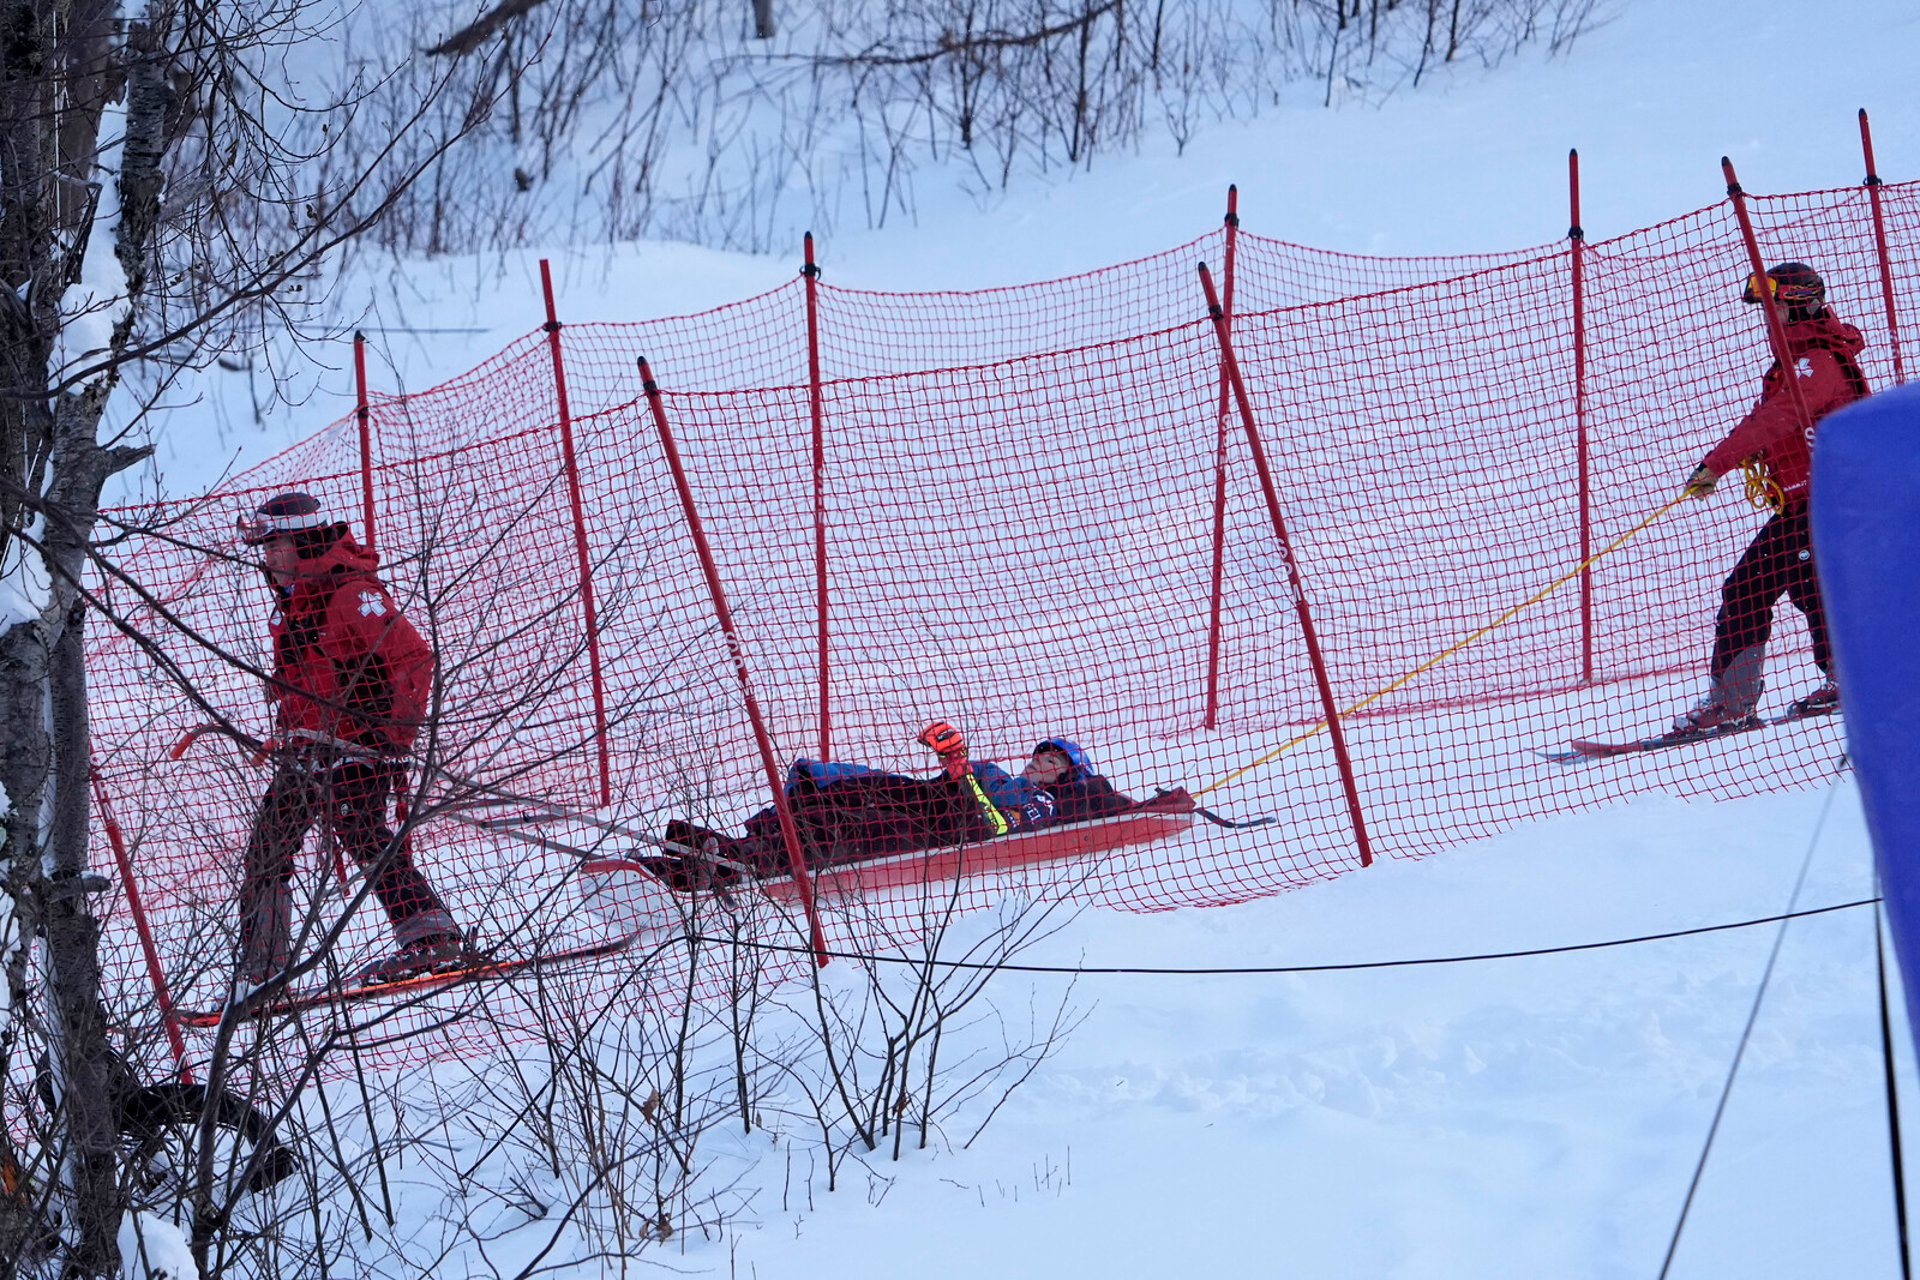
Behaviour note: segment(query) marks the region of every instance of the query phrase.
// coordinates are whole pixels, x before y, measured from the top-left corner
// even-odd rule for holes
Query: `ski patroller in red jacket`
[[[1859,330],[1826,314],[1814,319],[1790,323],[1784,329],[1790,358],[1785,367],[1777,360],[1765,375],[1761,400],[1704,459],[1702,465],[1719,477],[1755,457],[1760,458],[1790,504],[1806,500],[1810,478],[1812,427],[1801,423],[1789,389],[1788,371],[1795,380],[1811,422],[1815,424],[1831,412],[1866,395],[1869,389],[1855,359],[1865,344]]]
[[[375,575],[378,557],[345,535],[323,554],[300,563],[301,573],[290,589],[276,587],[279,607],[272,622],[275,679],[268,692],[277,707],[276,728],[283,740],[324,734],[382,754],[409,750],[428,709],[434,662],[431,648],[400,612],[386,586]]]

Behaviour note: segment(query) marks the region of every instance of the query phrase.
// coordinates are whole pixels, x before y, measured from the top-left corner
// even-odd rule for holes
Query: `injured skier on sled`
[[[799,759],[789,769],[784,790],[807,867],[818,870],[910,852],[974,844],[1045,827],[1085,822],[1138,812],[1191,813],[1194,803],[1184,790],[1161,792],[1144,802],[1116,791],[1078,744],[1059,736],[1041,741],[1017,775],[990,761],[970,762],[963,735],[944,722],[929,726],[919,740],[939,753],[943,771],[932,779],[910,777],[855,764]],[[656,874],[665,873],[678,889],[695,888],[719,869],[724,880],[743,875],[764,878],[788,876],[792,868],[777,809],[770,805],[747,819],[744,836],[732,837],[676,819],[666,825],[666,843],[696,855],[694,859],[649,859]]]

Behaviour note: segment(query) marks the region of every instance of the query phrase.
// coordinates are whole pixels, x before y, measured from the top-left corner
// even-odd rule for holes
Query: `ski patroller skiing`
[[[1682,745],[1763,727],[1757,708],[1765,686],[1764,666],[1775,606],[1784,595],[1804,614],[1821,681],[1789,706],[1778,722],[1835,712],[1840,705],[1808,523],[1813,432],[1824,417],[1869,394],[1857,357],[1866,344],[1858,329],[1837,319],[1827,307],[1824,279],[1808,264],[1788,260],[1744,281],[1742,302],[1772,306],[1780,320],[1786,345],[1785,360],[1776,358],[1764,376],[1761,399],[1707,455],[1686,480],[1681,494],[1696,501],[1710,497],[1728,472],[1744,471],[1748,499],[1771,514],[1723,583],[1704,695],[1663,734],[1627,742],[1573,741],[1571,756],[1601,757]],[[1796,386],[1807,418],[1803,421],[1793,393]]]
[[[376,982],[469,963],[466,937],[387,823],[387,812],[426,714],[435,662],[431,648],[402,614],[377,572],[378,557],[357,544],[345,523],[332,519],[312,495],[295,491],[274,496],[237,522],[241,540],[258,551],[273,597],[273,667],[266,691],[275,711],[271,782],[259,805],[244,856],[239,897],[239,953],[234,979],[238,997],[283,973],[294,959],[291,878],[306,833],[324,816],[339,846],[364,870],[391,923],[398,950],[364,970],[357,980]]]
[[[822,869],[901,854],[981,842],[1064,824],[1080,823],[1137,812],[1193,813],[1194,803],[1184,790],[1161,792],[1143,802],[1121,793],[1099,773],[1085,749],[1059,735],[1039,742],[1017,775],[990,761],[972,761],[964,735],[948,722],[930,724],[917,738],[940,758],[940,774],[927,780],[856,764],[798,759],[789,769],[784,789],[809,868]],[[776,810],[769,805],[746,820],[744,836],[734,837],[678,819],[667,823],[665,842],[682,853],[641,858],[639,864],[680,892],[747,879],[783,877],[792,871]]]

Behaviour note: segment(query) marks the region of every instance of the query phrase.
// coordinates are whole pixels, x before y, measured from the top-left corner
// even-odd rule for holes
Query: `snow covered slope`
[[[1570,954],[1346,973],[1086,977],[1076,990],[1092,1017],[971,1149],[907,1158],[803,1209],[783,1208],[770,1159],[751,1232],[735,1248],[689,1241],[674,1262],[694,1272],[775,1280],[1015,1277],[1645,1277],[1657,1274],[1776,930],[1764,927]],[[1559,60],[1528,59],[1376,105],[1276,110],[1254,124],[1210,129],[1180,158],[1163,149],[982,210],[959,198],[910,227],[836,239],[820,255],[836,283],[889,288],[976,287],[1079,270],[1173,245],[1217,223],[1227,182],[1239,182],[1249,228],[1331,248],[1378,253],[1494,250],[1553,240],[1565,232],[1565,150],[1581,149],[1589,234],[1606,236],[1717,200],[1724,152],[1755,191],[1848,185],[1861,179],[1854,109],[1871,110],[1884,175],[1920,174],[1920,91],[1912,74],[1920,12],[1904,0],[1824,7],[1784,0],[1614,0],[1611,20]],[[1476,954],[1639,936],[1858,900],[1872,893],[1867,850],[1851,786],[1712,806],[1649,799],[1604,814],[1551,821],[1418,864],[1391,864],[1254,906],[1145,916],[1086,913],[1039,960],[1095,966],[1237,968]],[[1671,1274],[1679,1278],[1897,1275],[1873,998],[1872,917],[1856,908],[1793,923]],[[366,281],[382,387],[419,388],[466,366],[540,320],[534,258],[404,265],[405,288]],[[685,311],[756,292],[791,276],[796,260],[740,258],[669,244],[555,249],[565,319],[624,319]],[[336,416],[347,381],[343,351],[317,400],[226,441],[253,457]],[[205,438],[181,431],[165,468],[176,492],[207,481]],[[210,373],[205,394],[237,422],[245,375]],[[1052,978],[1003,985],[1005,1007],[1060,995]]]
[[[1289,104],[1248,123],[1212,126],[1177,156],[1170,142],[1068,177],[1051,189],[1015,193],[982,208],[955,187],[946,203],[927,198],[918,224],[839,236],[818,246],[829,279],[840,286],[912,290],[985,287],[1074,273],[1167,249],[1219,225],[1228,183],[1240,185],[1243,225],[1260,234],[1346,252],[1386,255],[1500,251],[1557,241],[1567,229],[1566,151],[1581,150],[1584,228],[1596,240],[1657,222],[1722,198],[1717,158],[1730,154],[1750,191],[1784,191],[1855,185],[1863,176],[1855,111],[1870,110],[1884,177],[1920,175],[1920,102],[1910,69],[1920,42],[1920,9],[1892,0],[1829,8],[1792,0],[1601,0],[1598,25],[1561,58],[1529,51],[1491,73],[1461,65],[1415,93],[1329,110]],[[468,368],[542,322],[537,263],[542,252],[554,259],[562,320],[625,320],[686,313],[762,292],[793,277],[801,252],[759,258],[675,244],[557,246],[521,256],[369,265],[341,289],[341,314],[367,327],[376,389],[418,390]],[[254,395],[263,391],[265,372],[210,372],[198,388],[207,407],[183,411],[159,462],[174,493],[206,486],[234,454],[250,463],[334,418],[352,386],[349,353],[314,351],[297,385],[318,389],[317,399],[267,408],[263,431],[255,426]]]

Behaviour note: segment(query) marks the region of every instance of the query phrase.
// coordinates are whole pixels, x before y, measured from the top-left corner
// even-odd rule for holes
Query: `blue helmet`
[[[1097,771],[1086,752],[1077,744],[1063,737],[1056,736],[1044,740],[1035,746],[1034,753],[1046,750],[1057,750],[1068,757],[1072,767],[1068,780],[1077,782],[1080,778],[1097,775]]]

